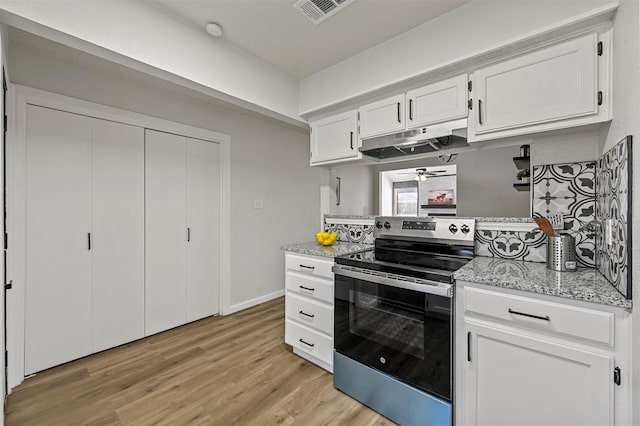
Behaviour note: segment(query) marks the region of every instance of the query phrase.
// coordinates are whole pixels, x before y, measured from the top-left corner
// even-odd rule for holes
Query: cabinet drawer
[[[535,328],[569,335],[602,343],[613,346],[614,334],[614,314],[583,308],[491,291],[466,287],[464,293],[465,313],[476,313]]]
[[[293,320],[308,326],[333,337],[333,308],[325,304],[289,293],[286,294],[286,313],[287,319]]]
[[[333,280],[328,280],[324,278],[318,278],[294,272],[288,271],[285,276],[286,286],[287,290],[309,297],[324,301],[333,305],[333,292],[334,284]]]
[[[285,323],[285,343],[289,344],[296,348],[317,358],[331,365],[333,364],[333,342],[332,338],[323,335],[309,328],[287,319]]]
[[[329,261],[324,259],[287,254],[286,257],[286,269],[289,271],[294,271],[315,276],[325,277],[333,279],[332,267],[334,263],[333,260]]]

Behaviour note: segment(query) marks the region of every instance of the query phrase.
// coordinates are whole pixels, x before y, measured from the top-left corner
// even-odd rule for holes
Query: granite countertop
[[[454,276],[456,280],[466,281],[493,286],[549,295],[570,299],[578,300],[631,309],[632,301],[628,300],[611,285],[597,270],[590,268],[580,268],[575,272],[558,272],[547,269],[545,263],[528,262],[486,257],[475,257],[473,260],[455,272]]]
[[[337,241],[331,246],[323,246],[314,241],[282,246],[282,250],[290,252],[308,255],[332,258],[342,255],[355,253],[373,249],[373,244],[354,243],[350,242]]]

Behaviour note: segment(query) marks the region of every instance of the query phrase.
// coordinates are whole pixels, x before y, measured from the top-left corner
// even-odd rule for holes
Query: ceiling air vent
[[[316,25],[317,25],[344,8],[344,7],[356,0],[298,0],[293,6]]]

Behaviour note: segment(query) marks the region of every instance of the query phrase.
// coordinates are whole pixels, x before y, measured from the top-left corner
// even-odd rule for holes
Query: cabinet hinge
[[[621,371],[619,367],[615,367],[614,370],[614,376],[613,374],[614,383],[619,386],[621,385]]]
[[[5,289],[8,290],[12,289],[12,286],[13,280],[10,280],[8,284],[7,282],[5,285]]]
[[[601,41],[600,40],[597,44],[597,54],[598,56],[602,56],[603,54],[603,42]]]
[[[468,91],[471,92],[472,90],[472,82],[470,79],[468,82]]]
[[[599,106],[602,105],[603,101],[603,93],[604,92],[600,91],[598,93],[597,101],[598,99],[598,104]]]
[[[468,101],[468,109],[471,110],[472,110],[473,106],[473,101],[474,100],[470,99]]]

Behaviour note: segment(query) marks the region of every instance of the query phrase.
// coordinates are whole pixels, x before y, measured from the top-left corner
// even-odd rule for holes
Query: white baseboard
[[[246,301],[236,304],[230,306],[228,312],[224,315],[234,313],[257,305],[280,297],[284,296],[286,290],[282,289],[272,293],[268,294]]]

